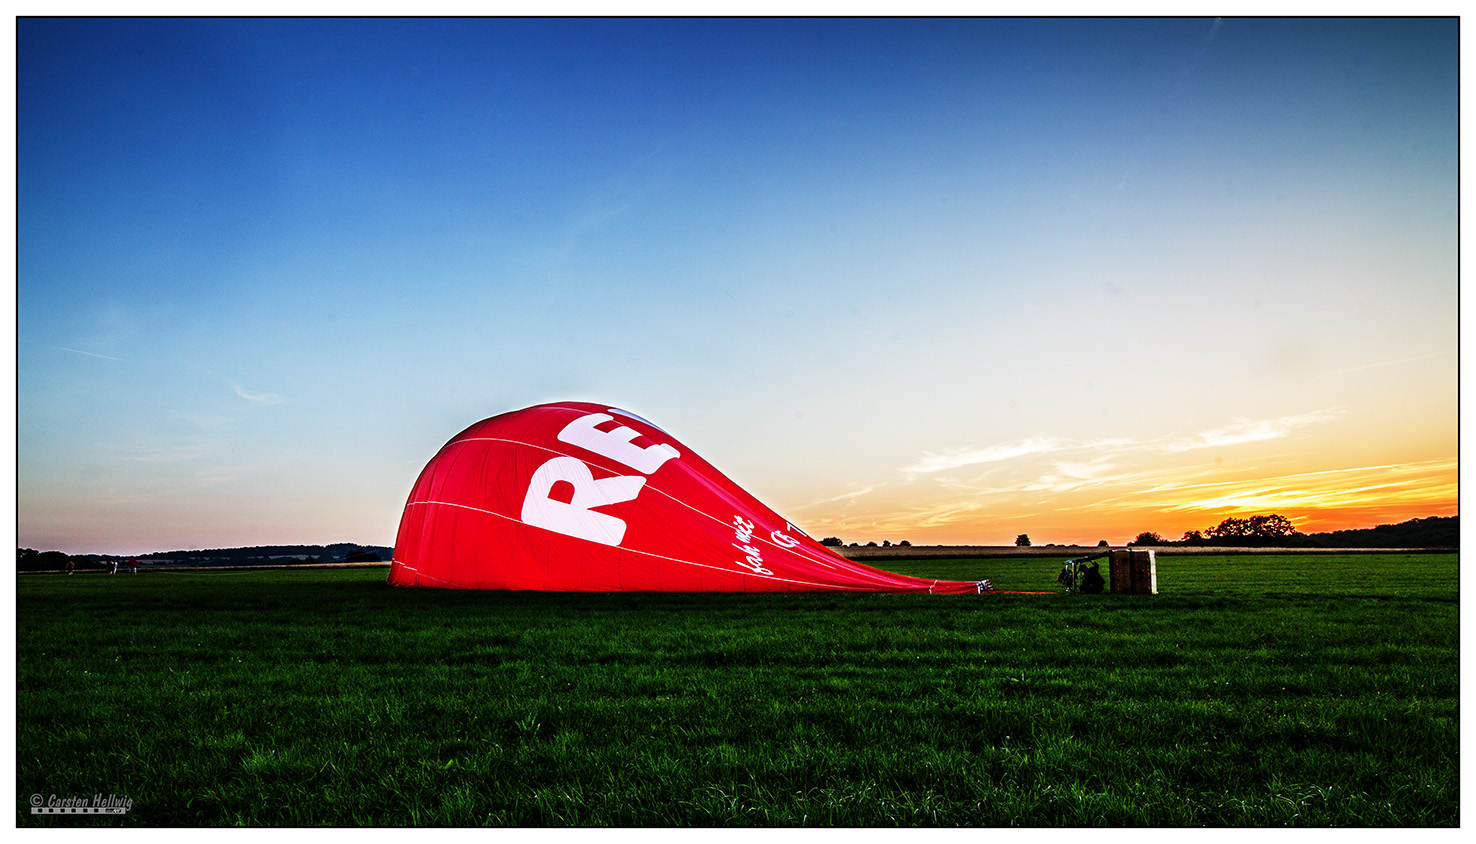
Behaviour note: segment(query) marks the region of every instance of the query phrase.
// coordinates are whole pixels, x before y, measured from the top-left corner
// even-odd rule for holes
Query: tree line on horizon
[[[1242,518],[1228,517],[1213,527],[1185,532],[1179,540],[1169,540],[1154,532],[1142,532],[1126,544],[1130,547],[1196,547],[1383,548],[1454,548],[1459,546],[1459,517],[1430,517],[1369,528],[1305,534],[1296,530],[1290,519],[1278,514],[1264,514]],[[905,540],[898,543],[889,542],[849,543],[849,547],[909,547],[911,543]],[[821,540],[821,544],[831,547],[847,547],[839,537],[830,536]],[[1013,543],[1018,547],[1032,547],[1033,543],[1028,534],[1020,534]],[[1108,547],[1106,539],[1097,542],[1098,547]]]
[[[287,545],[168,551],[134,555],[98,554],[68,555],[59,551],[39,551],[28,548],[17,548],[17,571],[62,571],[70,560],[76,570],[106,570],[112,560],[124,562],[128,560],[185,562],[193,565],[220,564],[230,565],[277,564],[300,564],[385,561],[392,555],[392,549],[381,546],[371,546],[348,543],[336,543],[328,545]]]
[[[1290,520],[1276,513],[1238,519],[1229,517],[1210,529],[1188,531],[1178,540],[1167,540],[1155,532],[1142,532],[1127,544],[1131,547],[1192,547],[1197,546],[1347,548],[1459,548],[1459,516],[1430,517],[1368,528],[1306,534],[1296,531]],[[106,569],[111,560],[163,560],[244,565],[278,562],[305,564],[329,562],[386,561],[393,554],[390,547],[337,543],[325,546],[315,545],[258,546],[237,548],[155,552],[141,555],[78,554],[17,548],[17,571],[62,571],[70,559],[76,569]],[[893,542],[866,542],[866,547],[911,547],[910,541]],[[820,544],[837,548],[845,544],[838,537],[825,537]],[[1023,547],[1031,545],[1028,535],[1020,534],[1015,543]],[[1103,539],[1098,546],[1109,544]],[[852,542],[850,547],[863,547]]]
[[[1240,518],[1227,518],[1214,527],[1188,531],[1177,541],[1167,540],[1155,532],[1142,532],[1128,546],[1222,546],[1241,547],[1376,548],[1459,547],[1459,516],[1430,517],[1368,528],[1306,534],[1297,531],[1289,519],[1278,514],[1266,514]]]

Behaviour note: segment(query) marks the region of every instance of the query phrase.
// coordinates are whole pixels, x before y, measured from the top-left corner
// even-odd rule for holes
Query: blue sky
[[[559,399],[603,401],[650,418],[813,534],[920,542],[1123,541],[1144,529],[1173,534],[1247,512],[1283,512],[1308,531],[1456,512],[1458,33],[1454,20],[187,20],[24,20],[18,21],[17,506],[20,546],[97,553],[342,540],[389,545],[418,470],[459,429],[502,411]]]

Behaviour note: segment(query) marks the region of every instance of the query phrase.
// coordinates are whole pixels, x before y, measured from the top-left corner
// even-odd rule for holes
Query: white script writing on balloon
[[[754,524],[739,515],[735,515],[733,522],[736,527],[735,532],[736,542],[731,544],[746,555],[744,559],[739,560],[737,564],[749,569],[757,574],[766,575],[773,575],[772,571],[763,567],[761,550],[752,544]]]

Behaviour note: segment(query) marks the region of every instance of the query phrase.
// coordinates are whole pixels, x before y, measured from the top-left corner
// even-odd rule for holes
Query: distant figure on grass
[[[110,561],[110,574],[115,575],[118,569],[118,561],[114,559]]]
[[[129,568],[130,574],[135,575],[137,574],[138,566],[138,560],[134,559],[129,559]]]
[[[1080,590],[1085,593],[1096,594],[1102,593],[1105,581],[1100,573],[1098,563],[1093,563],[1081,577]]]
[[[64,565],[64,570],[65,574],[69,576],[73,574],[75,569],[75,563],[69,558]]]

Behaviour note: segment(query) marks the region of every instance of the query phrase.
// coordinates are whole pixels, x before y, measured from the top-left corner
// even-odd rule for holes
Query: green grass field
[[[543,594],[402,590],[384,586],[385,569],[17,577],[17,824],[24,826],[133,825],[1227,825],[1458,825],[1458,615],[1456,554],[1159,558],[1160,596]],[[999,589],[1052,589],[1060,560],[1034,558],[889,562],[909,574],[992,580]],[[123,817],[32,816],[30,797],[101,795],[133,800]]]

